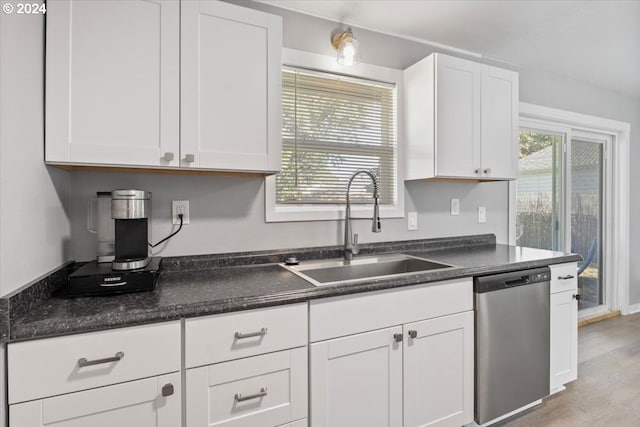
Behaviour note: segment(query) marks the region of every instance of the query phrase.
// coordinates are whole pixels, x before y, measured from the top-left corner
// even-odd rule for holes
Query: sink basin
[[[281,265],[306,280],[317,286],[332,284],[347,283],[355,282],[388,276],[395,276],[444,269],[451,268],[455,266],[402,254],[397,254],[372,257],[357,258],[346,265],[343,260],[309,262],[295,266]]]

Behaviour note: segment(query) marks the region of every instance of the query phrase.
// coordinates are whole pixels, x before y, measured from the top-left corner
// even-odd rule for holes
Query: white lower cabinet
[[[402,327],[391,328],[358,334],[313,344],[310,349],[311,367],[310,374],[311,392],[311,420],[313,426],[339,427],[356,426],[380,427],[402,425],[402,343],[395,340],[394,336],[402,337]]]
[[[308,333],[308,303],[288,305],[236,312],[185,320],[185,356],[186,376],[185,397],[186,427],[301,427],[307,425],[308,403]]]
[[[186,377],[186,427],[218,426],[223,427],[273,427],[287,425],[290,421],[304,418],[307,414],[307,347],[299,348],[266,354],[187,370]]]
[[[565,384],[577,379],[577,355],[578,347],[577,343],[578,299],[577,267],[576,262],[551,266],[550,325],[550,389],[551,393],[562,390]]]
[[[109,386],[16,404],[10,406],[10,427],[39,427],[43,426],[62,427],[112,427],[116,426],[129,427],[175,427],[181,424],[181,382],[179,372],[110,386]]]
[[[404,325],[404,426],[460,426],[470,422],[473,417],[473,398],[474,340],[473,336],[474,326],[474,313],[470,311]]]
[[[347,427],[364,425],[377,427],[462,426],[473,421],[474,335],[474,318],[472,308],[472,281],[468,279],[435,283],[399,290],[391,297],[405,307],[388,306],[389,298],[377,298],[382,295],[389,296],[393,291],[339,297],[310,303],[310,337],[325,336],[330,330],[338,337],[310,344],[310,422],[313,427]],[[429,307],[441,292],[451,293],[448,299],[432,310],[419,310],[420,306]],[[378,329],[381,317],[396,324],[386,328]],[[331,311],[333,325],[317,324],[319,320],[326,318]],[[340,323],[350,334],[340,333]],[[444,313],[439,310],[446,305],[449,311]],[[353,333],[355,328],[362,329],[361,333]],[[414,317],[419,311],[423,317]]]

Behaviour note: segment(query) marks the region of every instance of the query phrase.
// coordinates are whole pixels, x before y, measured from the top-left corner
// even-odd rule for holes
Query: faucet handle
[[[356,233],[354,233],[353,237],[352,250],[353,251],[351,251],[353,255],[357,255],[359,253],[358,242],[358,234]]]

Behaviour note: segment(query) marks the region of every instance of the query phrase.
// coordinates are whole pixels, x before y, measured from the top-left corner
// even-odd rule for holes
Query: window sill
[[[292,206],[277,205],[269,209],[268,207],[265,213],[266,222],[314,221],[331,220],[344,220],[345,205],[332,205],[322,206],[314,205]],[[403,207],[396,206],[380,206],[380,218],[402,218],[405,216]],[[352,205],[351,209],[352,213],[352,218],[371,218],[373,209],[372,205],[360,205],[356,206]]]

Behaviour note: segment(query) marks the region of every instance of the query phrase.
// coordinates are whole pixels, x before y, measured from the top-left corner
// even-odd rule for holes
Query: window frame
[[[323,73],[339,74],[343,76],[377,81],[394,84],[396,88],[396,182],[397,202],[392,205],[380,205],[380,218],[404,218],[404,207],[405,189],[404,184],[405,164],[403,113],[403,74],[402,70],[362,63],[349,67],[338,65],[335,56],[328,56],[291,49],[283,48],[282,53],[283,67],[306,69]],[[313,204],[289,205],[276,203],[276,179],[275,175],[265,177],[265,222],[283,222],[329,220],[340,220],[344,219],[345,204]],[[352,213],[354,217],[370,215],[371,207],[368,203],[363,205],[352,205]]]

